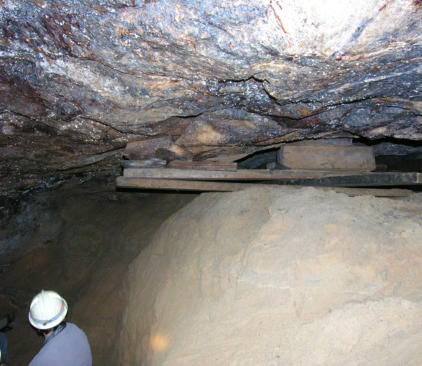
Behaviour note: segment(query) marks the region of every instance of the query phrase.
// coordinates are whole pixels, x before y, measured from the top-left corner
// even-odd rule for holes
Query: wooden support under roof
[[[237,163],[228,163],[212,161],[187,161],[175,160],[168,163],[164,160],[155,158],[149,158],[151,159],[135,160],[127,160],[123,161],[123,167],[126,168],[165,168],[163,167],[180,169],[213,170],[220,170],[233,171],[237,170]]]
[[[117,178],[117,186],[123,188],[155,189],[166,190],[211,191],[236,191],[245,189],[254,185],[275,185],[279,184],[336,187],[386,187],[422,185],[422,172],[378,172],[333,170],[329,171],[305,170],[236,169],[235,164],[223,164],[215,162],[179,162],[172,164],[173,168],[149,168],[150,162],[125,162],[123,177]],[[370,191],[366,188],[367,194],[387,196],[403,196],[409,191],[389,189]]]
[[[209,161],[180,161],[176,160],[168,163],[167,168],[186,169],[191,169],[208,170],[237,171],[237,163],[229,163]]]
[[[291,184],[309,186],[321,186],[344,187],[366,187],[389,186],[409,186],[422,185],[422,173],[418,172],[375,172],[371,173],[365,173],[342,176],[333,176],[310,179],[306,178],[293,179],[288,183]]]
[[[315,142],[311,145],[302,143],[298,144],[292,143],[283,145],[277,153],[277,159],[278,163],[287,168],[294,169],[319,170],[343,170],[366,171],[372,171],[376,169],[376,164],[372,146],[362,146],[352,145],[350,140],[350,145],[346,146],[340,145],[321,145],[321,142]]]
[[[249,183],[218,182],[210,181],[196,181],[182,180],[137,178],[117,177],[117,186],[121,188],[143,189],[164,190],[211,192],[231,192],[243,190],[253,187],[260,186],[273,187],[278,185],[271,184]],[[369,195],[381,197],[405,197],[410,195],[412,191],[405,189],[378,189],[356,188],[340,188],[332,187],[334,191],[352,196]]]
[[[300,179],[316,179],[352,175],[360,174],[355,171],[319,171],[313,170],[309,171],[301,170],[279,170],[257,169],[242,169],[226,171],[216,170],[177,169],[171,168],[147,168],[143,169],[131,168],[126,168],[124,171],[124,176],[130,178],[172,179],[189,180],[232,181],[264,181],[268,180],[275,181],[288,181]]]
[[[311,185],[354,186],[391,186],[418,185],[422,184],[422,173],[418,172],[368,172],[346,171],[318,171],[314,170],[310,171],[300,170],[276,170],[240,169],[233,171],[223,171],[167,168],[147,168],[143,169],[133,168],[126,168],[124,171],[124,177],[128,178],[161,179],[205,181],[259,181],[278,182],[286,184]]]
[[[123,188],[136,188],[149,189],[170,190],[193,191],[209,191],[226,192],[243,190],[253,186],[252,184],[244,183],[221,182],[209,181],[194,181],[188,180],[166,179],[133,178],[121,177],[117,177],[117,186]]]

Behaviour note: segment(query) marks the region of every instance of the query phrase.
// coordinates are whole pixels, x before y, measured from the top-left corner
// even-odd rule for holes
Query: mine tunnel
[[[53,348],[57,365],[66,366],[65,350],[57,346],[57,338],[66,340],[74,365],[86,366],[65,336],[73,323],[82,330],[89,344],[93,365],[151,366],[278,365],[324,366],[357,365],[422,365],[422,3],[418,0],[36,0],[0,0],[0,295],[0,331],[8,340],[8,361],[2,348],[2,362],[21,366]],[[30,322],[33,299],[41,290],[58,292],[62,298],[59,325],[43,333]]]

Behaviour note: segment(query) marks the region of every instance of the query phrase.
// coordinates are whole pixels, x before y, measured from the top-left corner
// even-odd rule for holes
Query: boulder
[[[203,194],[166,221],[151,243],[132,264],[129,272],[127,305],[123,318],[119,349],[119,365],[213,365],[325,365],[373,365],[377,366],[420,365],[422,361],[420,347],[422,340],[422,198],[416,195],[405,201],[366,196],[353,198],[342,194],[310,188],[262,188],[224,194]]]

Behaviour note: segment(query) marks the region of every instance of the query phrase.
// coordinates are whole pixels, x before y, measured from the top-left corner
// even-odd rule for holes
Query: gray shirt
[[[85,333],[75,325],[71,323],[66,323],[66,326],[60,331],[49,336],[44,345],[39,352],[30,363],[29,366],[92,366],[92,357],[90,347]]]

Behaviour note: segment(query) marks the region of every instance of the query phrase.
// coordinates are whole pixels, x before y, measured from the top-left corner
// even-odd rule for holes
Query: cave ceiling
[[[122,1],[100,0],[0,0],[0,114],[1,194],[43,185],[71,174],[115,174],[119,171],[123,150],[128,142],[145,141],[144,157],[197,160],[216,159],[223,160],[276,146],[281,143],[306,139],[344,137],[359,138],[381,144],[377,149],[393,151],[395,141],[402,147],[422,140],[422,2],[418,0],[197,0],[132,0]]]

